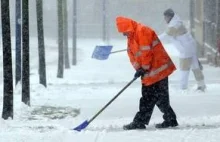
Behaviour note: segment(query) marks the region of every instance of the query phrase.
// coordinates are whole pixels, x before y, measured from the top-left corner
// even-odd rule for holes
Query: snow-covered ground
[[[57,72],[57,46],[56,41],[46,39],[46,52],[47,72],[48,88],[45,88],[38,84],[38,69],[37,46],[35,38],[31,38],[31,64],[31,107],[29,108],[21,103],[21,86],[20,84],[15,87],[14,104],[14,120],[7,120],[0,119],[0,142],[161,142],[219,142],[220,138],[220,73],[220,69],[212,67],[208,65],[204,65],[204,69],[207,85],[207,91],[203,93],[195,91],[196,85],[193,77],[191,73],[189,84],[190,88],[187,92],[181,92],[178,88],[178,70],[170,78],[170,96],[171,104],[177,115],[180,126],[176,129],[155,130],[154,124],[162,121],[162,115],[156,107],[149,125],[146,130],[142,131],[138,130],[128,131],[122,131],[121,126],[132,121],[134,115],[138,109],[139,97],[141,96],[140,91],[140,80],[136,81],[99,116],[83,131],[79,132],[73,131],[72,129],[91,117],[96,113],[122,88],[132,79],[134,72],[130,64],[125,52],[111,55],[108,60],[102,61],[96,60],[91,58],[92,52],[95,46],[102,44],[99,40],[85,39],[78,40],[78,65],[69,69],[65,70],[64,79],[60,79],[56,78]],[[113,50],[118,50],[126,48],[126,40],[112,40],[111,43],[114,47]],[[166,49],[176,64],[178,63],[177,52],[174,50],[172,45],[166,45]],[[2,69],[0,69],[0,91],[3,92],[2,85]],[[2,107],[3,95],[0,95],[0,115],[2,112]],[[2,59],[0,63],[2,67]]]

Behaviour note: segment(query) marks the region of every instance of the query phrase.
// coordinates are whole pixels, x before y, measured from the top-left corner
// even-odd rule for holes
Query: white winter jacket
[[[168,41],[173,43],[176,48],[179,52],[180,59],[181,58],[188,58],[194,56],[196,53],[196,43],[192,36],[187,30],[184,25],[182,20],[175,14],[171,21],[169,22],[167,30],[162,34],[159,37],[159,39],[163,42],[164,42]]]

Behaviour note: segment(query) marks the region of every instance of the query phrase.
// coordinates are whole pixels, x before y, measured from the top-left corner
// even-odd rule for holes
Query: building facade
[[[190,15],[191,27],[191,31],[196,40],[198,44],[199,54],[200,57],[205,57],[205,58],[209,64],[211,64],[215,66],[220,66],[220,0],[191,0],[190,3]]]
[[[172,8],[180,15],[183,20],[188,21],[189,19],[189,0],[77,0],[77,34],[78,38],[102,38],[103,34],[103,15],[105,12],[106,22],[106,31],[110,39],[115,38],[123,38],[120,34],[119,35],[115,26],[115,18],[120,15],[121,16],[127,16],[152,27],[159,33],[163,31],[166,26],[164,22],[163,15],[163,11],[168,8]],[[43,5],[45,35],[46,37],[57,38],[57,20],[57,0],[44,0]],[[31,36],[37,36],[36,13],[36,1],[34,0],[29,1],[30,28]],[[71,37],[72,26],[73,12],[73,0],[67,0],[68,4],[69,31]],[[11,15],[12,29],[12,35],[14,35],[15,19],[14,15],[15,13],[15,0],[10,0]],[[104,1],[106,5],[104,12],[103,10],[103,5]]]

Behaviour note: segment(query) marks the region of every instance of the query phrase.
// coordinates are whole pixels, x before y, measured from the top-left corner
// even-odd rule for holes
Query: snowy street
[[[29,108],[21,103],[21,88],[20,84],[15,88],[14,103],[14,119],[6,121],[0,118],[0,142],[96,142],[190,142],[219,142],[220,138],[220,73],[220,69],[208,65],[204,65],[204,72],[207,84],[207,91],[204,93],[195,91],[196,84],[192,74],[190,75],[189,90],[185,92],[181,92],[178,88],[178,70],[169,78],[170,84],[170,98],[171,104],[178,117],[179,127],[175,129],[155,130],[154,124],[162,122],[162,115],[156,107],[149,125],[146,130],[123,131],[121,127],[125,124],[130,123],[138,109],[139,99],[141,95],[141,85],[139,80],[134,83],[127,89],[99,116],[82,132],[78,132],[70,130],[89,119],[96,113],[133,78],[134,71],[129,62],[126,52],[118,53],[110,56],[108,60],[102,61],[96,60],[91,58],[92,52],[94,48],[101,41],[89,39],[86,40],[80,39],[78,43],[78,65],[68,70],[65,70],[64,79],[56,79],[57,67],[57,48],[56,41],[46,39],[46,54],[47,70],[48,88],[44,88],[38,84],[38,57],[36,39],[32,37],[31,52],[31,60],[30,64],[31,68],[31,107]],[[126,40],[112,40],[113,51],[126,48]],[[177,54],[172,45],[166,45],[166,49],[178,67],[178,61]],[[2,112],[2,105],[3,95],[0,95],[0,115]],[[2,74],[2,68],[1,71],[1,87],[0,89],[3,93]]]

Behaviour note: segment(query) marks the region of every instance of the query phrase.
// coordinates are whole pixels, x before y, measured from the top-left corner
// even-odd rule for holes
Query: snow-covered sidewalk
[[[138,103],[140,95],[140,81],[137,81],[133,84],[114,102],[82,132],[76,132],[71,129],[77,126],[85,120],[90,118],[112,98],[122,88],[132,79],[134,71],[129,62],[126,53],[120,53],[111,55],[109,59],[105,61],[100,61],[91,59],[92,52],[96,44],[102,42],[89,39],[85,40],[79,40],[78,45],[78,65],[68,70],[65,70],[64,79],[56,79],[57,65],[57,44],[52,40],[46,40],[46,50],[48,85],[47,90],[38,84],[38,72],[37,45],[32,38],[31,59],[31,109],[21,103],[21,92],[19,84],[16,88],[14,99],[14,119],[5,121],[0,118],[0,142],[73,142],[145,142],[202,142],[216,142],[220,140],[220,83],[220,69],[204,65],[204,71],[208,89],[206,93],[195,92],[195,82],[192,73],[190,77],[190,88],[188,92],[181,92],[178,88],[178,71],[173,74],[170,78],[170,98],[171,104],[177,115],[180,126],[176,129],[172,129],[158,130],[154,129],[154,124],[162,121],[162,115],[156,106],[149,126],[147,130],[141,131],[125,131],[121,130],[121,126],[132,121],[134,115],[138,109]],[[118,50],[126,48],[126,41],[116,40],[110,42],[114,45],[113,50]],[[176,52],[171,45],[167,45],[167,50],[176,64],[179,62],[176,56]],[[3,94],[0,98],[0,114],[2,110],[2,104]]]

